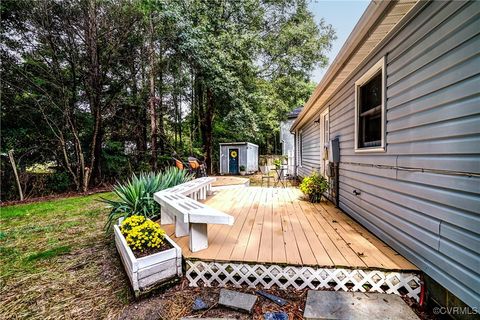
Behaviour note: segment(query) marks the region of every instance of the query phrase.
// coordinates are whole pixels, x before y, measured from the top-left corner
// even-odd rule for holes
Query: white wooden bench
[[[171,223],[175,222],[175,236],[178,237],[189,235],[189,246],[192,253],[208,248],[208,224],[222,224],[233,225],[234,219],[232,216],[199,202],[182,194],[166,192],[156,193],[155,200],[160,204],[162,215],[162,224],[164,224],[164,217],[168,216]]]
[[[217,179],[214,177],[202,177],[181,184],[168,189],[162,190],[154,194],[154,200],[159,204],[159,195],[165,193],[175,194],[179,194],[190,197],[195,200],[199,199],[202,200],[206,199],[207,195],[210,195],[212,191],[212,183]],[[171,224],[175,223],[174,216],[169,214],[165,211],[161,211],[161,225]]]
[[[217,179],[213,177],[204,177],[202,178],[198,178],[165,190],[162,190],[172,193],[179,193],[183,195],[187,196],[195,200],[199,199],[201,200],[205,200],[207,196],[211,194],[211,184]]]
[[[191,251],[194,252],[208,248],[208,241],[207,224],[222,224],[233,225],[233,217],[225,213],[201,203],[195,200],[204,200],[210,194],[212,189],[211,185],[217,179],[213,177],[202,177],[158,192],[154,194],[154,199],[161,205],[161,224],[175,224],[175,237],[190,236],[189,242]]]

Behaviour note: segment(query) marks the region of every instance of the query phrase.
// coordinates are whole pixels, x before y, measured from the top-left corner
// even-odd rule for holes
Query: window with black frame
[[[382,144],[382,103],[383,99],[382,94],[382,70],[379,70],[372,78],[357,88],[358,99],[357,126],[357,148],[365,148],[380,147]]]

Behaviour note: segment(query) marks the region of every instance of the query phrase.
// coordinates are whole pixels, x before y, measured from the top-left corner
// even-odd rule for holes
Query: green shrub
[[[245,171],[246,169],[247,168],[243,165],[240,166],[240,171]]]
[[[310,202],[316,203],[321,201],[322,194],[329,189],[329,183],[323,176],[316,172],[314,172],[309,176],[304,178],[299,186],[301,191],[303,192]]]
[[[122,217],[126,218],[133,215],[140,215],[146,218],[154,219],[159,215],[160,209],[159,204],[154,201],[153,194],[158,191],[166,189],[193,179],[193,176],[189,174],[187,170],[180,170],[175,167],[171,167],[159,173],[149,172],[151,173],[142,173],[138,176],[134,175],[123,184],[119,184],[115,185],[113,192],[118,196],[119,200],[102,199],[101,201],[107,204],[111,208],[106,225],[106,230],[109,230],[111,226],[118,218]]]
[[[273,162],[274,166],[278,169],[280,168],[282,164],[282,160],[280,159],[277,159],[273,160]]]
[[[47,175],[46,177],[47,177],[46,185],[49,189],[55,193],[59,193],[68,191],[71,189],[72,185],[71,179],[67,172],[56,172],[55,173]]]

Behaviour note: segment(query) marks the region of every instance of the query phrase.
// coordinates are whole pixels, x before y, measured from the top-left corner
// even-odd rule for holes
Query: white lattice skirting
[[[228,284],[237,287],[247,286],[252,287],[262,287],[267,289],[275,286],[281,289],[293,288],[300,289],[308,288],[313,289],[331,288],[335,290],[369,292],[377,292],[401,295],[406,295],[418,301],[420,290],[420,279],[418,274],[412,273],[393,272],[373,270],[330,268],[318,268],[290,266],[222,263],[186,260],[187,267],[186,276],[191,286],[197,287],[202,285],[207,286],[224,286]]]

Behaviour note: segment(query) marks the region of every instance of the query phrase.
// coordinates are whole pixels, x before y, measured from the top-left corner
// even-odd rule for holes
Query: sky
[[[329,64],[332,63],[341,48],[370,2],[370,0],[357,0],[353,1],[341,0],[309,0],[309,9],[313,12],[316,22],[320,22],[321,18],[324,18],[325,22],[332,25],[336,32],[337,39],[333,42],[331,51],[327,53],[329,60]],[[318,83],[325,73],[328,67],[322,69],[318,68],[312,72],[312,81]]]

